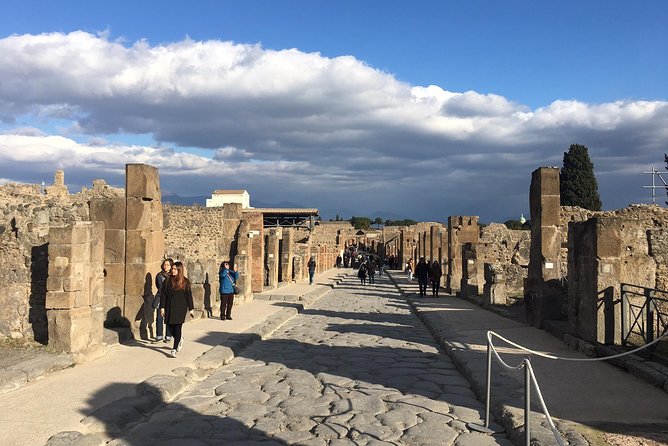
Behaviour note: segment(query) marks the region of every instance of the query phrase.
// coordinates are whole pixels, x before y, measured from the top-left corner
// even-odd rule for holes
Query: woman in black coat
[[[181,350],[183,341],[182,332],[182,326],[185,321],[187,311],[189,311],[191,317],[194,317],[193,311],[194,307],[191,288],[189,280],[184,276],[184,268],[182,262],[175,262],[171,270],[171,277],[165,280],[161,294],[160,311],[174,339],[174,343],[173,348],[170,353],[170,357],[176,357],[176,353]]]

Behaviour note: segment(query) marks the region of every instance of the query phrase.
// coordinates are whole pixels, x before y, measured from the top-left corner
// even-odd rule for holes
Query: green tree
[[[376,217],[374,221],[373,220],[373,224],[377,225],[377,228],[380,229],[380,227],[383,223],[383,221],[380,217]]]
[[[595,211],[601,211],[601,202],[598,191],[597,181],[594,175],[594,168],[589,156],[587,147],[579,144],[572,144],[568,151],[564,153],[563,164],[560,174],[560,183],[561,205],[568,206],[576,206]]]
[[[358,217],[352,216],[351,220],[350,218],[350,222],[354,227],[356,229],[361,229],[366,230],[370,229],[372,222],[371,218],[365,217]]]
[[[512,220],[512,219],[504,222],[504,224],[508,229],[519,230],[519,229],[523,229],[523,224],[518,220]]]

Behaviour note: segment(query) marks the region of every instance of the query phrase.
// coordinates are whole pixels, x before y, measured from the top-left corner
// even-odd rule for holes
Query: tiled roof
[[[244,190],[227,190],[222,189],[218,190],[214,190],[213,195],[230,195],[232,194],[239,195],[244,193],[248,191]]]

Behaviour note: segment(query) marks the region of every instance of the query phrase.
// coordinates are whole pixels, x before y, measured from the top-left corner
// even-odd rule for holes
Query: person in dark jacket
[[[432,296],[438,297],[440,286],[440,282],[442,274],[440,263],[436,259],[432,264],[430,270],[430,278],[432,285]]]
[[[429,277],[429,266],[426,262],[424,257],[421,257],[418,263],[415,268],[415,275],[417,278],[419,287],[420,297],[426,297],[426,293],[427,285]]]
[[[358,278],[360,278],[361,284],[362,285],[366,285],[367,271],[367,266],[366,262],[362,262],[358,270]]]
[[[367,268],[368,278],[369,284],[375,284],[375,278],[376,266],[375,262],[373,258],[372,258],[368,260],[367,264]]]
[[[316,269],[316,263],[315,259],[312,255],[307,265],[308,266],[309,278],[309,282],[312,286],[313,282]]]
[[[163,331],[164,321],[159,309],[161,300],[161,293],[165,280],[169,278],[171,274],[171,269],[174,263],[172,259],[170,258],[164,260],[161,266],[161,271],[156,275],[155,282],[157,291],[153,303],[153,308],[157,310],[156,325],[156,341],[160,341],[163,340]],[[165,331],[164,342],[169,342],[171,339],[171,335],[168,326]]]
[[[231,313],[234,300],[234,286],[238,278],[238,273],[232,269],[231,269],[228,261],[223,261],[220,266],[219,273],[219,281],[220,285],[219,289],[221,300],[220,316],[221,320],[232,320]]]
[[[170,353],[170,357],[176,357],[176,353],[181,350],[183,342],[182,331],[182,326],[185,321],[186,313],[189,312],[191,317],[194,317],[193,310],[194,308],[190,281],[185,277],[183,263],[176,261],[172,267],[171,272],[171,277],[164,282],[161,294],[161,298],[160,311],[170,331],[174,338],[174,343],[173,348]]]

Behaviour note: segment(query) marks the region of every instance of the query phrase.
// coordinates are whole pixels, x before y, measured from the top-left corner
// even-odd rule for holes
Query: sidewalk
[[[548,409],[553,417],[564,421],[557,426],[563,432],[572,433],[574,429],[594,445],[602,432],[626,433],[646,439],[657,439],[657,432],[666,432],[660,441],[668,441],[668,395],[661,389],[653,386],[605,362],[574,362],[558,361],[532,356],[531,361]],[[401,292],[412,304],[416,311],[471,383],[480,399],[484,401],[486,373],[486,332],[492,330],[517,343],[533,350],[569,358],[589,358],[569,348],[562,341],[542,330],[513,321],[459,298],[445,294],[433,299],[429,290],[427,299],[419,299],[417,283],[408,284],[403,273],[392,271],[390,275]],[[492,393],[492,412],[515,440],[523,437],[516,426],[523,426],[524,388],[522,372],[504,370],[493,358]],[[551,432],[546,429],[535,392],[532,392],[532,436],[541,444],[556,444]],[[497,340],[496,344],[503,360],[512,365],[518,365],[526,354]]]
[[[169,375],[177,368],[192,367],[196,358],[233,335],[240,333],[285,309],[285,304],[261,299],[261,292],[255,300],[234,307],[233,320],[227,321],[212,318],[195,320],[184,325],[184,347],[175,359],[168,356],[172,343],[152,343],[141,341],[110,346],[106,356],[91,362],[49,374],[14,391],[0,395],[0,425],[3,431],[0,443],[4,446],[15,446],[44,445],[52,435],[62,431],[86,431],[80,421],[92,412],[112,402],[128,396],[135,396],[135,385],[155,375]],[[313,286],[301,283],[290,284],[280,289],[281,294],[298,297],[317,288],[329,287],[341,270],[332,269],[318,276]],[[101,389],[114,389],[106,392],[100,392]]]

